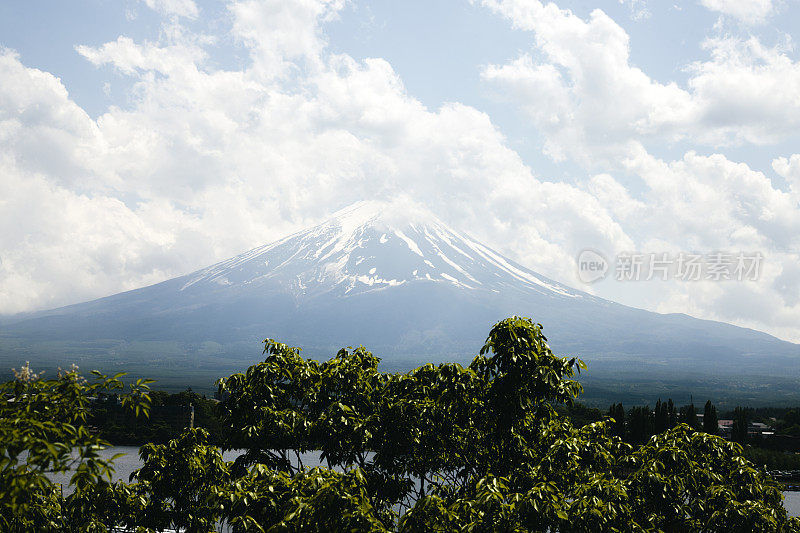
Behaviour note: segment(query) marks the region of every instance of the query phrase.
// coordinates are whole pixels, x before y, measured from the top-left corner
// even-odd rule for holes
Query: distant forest
[[[717,413],[715,406],[708,400],[701,411],[692,404],[677,406],[669,399],[665,402],[658,401],[653,409],[648,406],[633,406],[627,409],[620,403],[612,405],[605,411],[575,402],[571,405],[554,404],[555,411],[570,420],[576,428],[608,418],[615,420],[610,424],[612,434],[633,445],[641,445],[652,437],[680,424],[686,424],[699,431],[724,436],[745,446],[744,453],[748,459],[771,470],[800,470],[800,407],[738,407],[733,410]],[[193,425],[208,430],[210,444],[219,445],[222,441],[223,425],[219,417],[218,399],[206,397],[189,389],[178,393],[155,390],[150,392],[151,406],[148,418],[140,417],[123,408],[117,394],[102,395],[92,403],[91,425],[103,438],[115,445],[129,445],[138,446],[149,443],[163,444],[177,437],[188,425],[190,408],[193,414]],[[733,420],[731,435],[718,430],[718,420]],[[747,430],[753,422],[769,427],[768,435]]]

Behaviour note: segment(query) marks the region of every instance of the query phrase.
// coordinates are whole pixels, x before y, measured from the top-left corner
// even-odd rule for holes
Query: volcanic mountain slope
[[[0,328],[0,362],[34,359],[45,350],[56,361],[85,358],[154,361],[152,353],[159,350],[158,362],[173,359],[188,363],[200,359],[257,360],[259,341],[269,336],[304,348],[306,355],[326,358],[344,345],[363,344],[396,367],[428,360],[470,360],[480,346],[493,322],[514,314],[529,316],[542,323],[556,353],[578,355],[589,361],[701,372],[741,372],[746,369],[800,376],[800,346],[755,331],[681,315],[664,315],[619,305],[554,282],[508,259],[470,237],[447,226],[430,213],[412,209],[400,212],[385,203],[361,202],[339,212],[324,223],[185,276],[148,287],[50,311],[17,317]]]

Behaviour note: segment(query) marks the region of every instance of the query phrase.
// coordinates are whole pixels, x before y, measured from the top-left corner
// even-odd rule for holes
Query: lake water
[[[138,452],[139,448],[135,446],[116,446],[105,449],[98,453],[102,457],[108,459],[120,453],[125,455],[116,459],[114,463],[115,470],[112,479],[115,481],[120,480],[126,482],[130,482],[130,476],[132,472],[142,467],[142,462],[139,457]],[[305,467],[314,467],[323,466],[321,461],[319,452],[311,452],[300,455]],[[63,484],[66,492],[71,473],[65,473],[63,474],[52,474],[50,477],[54,482]],[[224,461],[232,461],[242,453],[237,450],[230,450],[223,454]]]
[[[785,491],[784,494],[784,506],[790,516],[800,516],[800,492],[796,491]]]
[[[101,452],[102,457],[109,458],[118,453],[122,453],[127,454],[114,461],[115,467],[114,480],[121,480],[127,482],[131,473],[141,467],[141,462],[138,455],[138,447],[125,446],[107,448]],[[800,516],[800,492],[792,491],[786,491],[784,494],[784,505],[790,516]],[[303,463],[307,466],[312,467],[321,466],[318,452],[312,452],[310,453],[302,454]],[[69,481],[69,475],[63,474],[53,476],[53,481],[64,484],[66,490],[66,485]],[[232,461],[241,453],[234,450],[225,453],[223,457],[227,461]]]

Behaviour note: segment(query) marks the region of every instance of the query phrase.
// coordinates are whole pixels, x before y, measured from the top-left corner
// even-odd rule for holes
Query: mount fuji
[[[9,366],[27,360],[63,365],[76,361],[84,367],[166,368],[177,372],[240,369],[243,362],[260,358],[259,342],[268,336],[304,348],[304,356],[327,358],[343,346],[362,344],[381,357],[389,367],[407,368],[425,361],[470,361],[493,323],[513,314],[529,316],[542,324],[556,354],[577,355],[591,364],[623,372],[680,372],[701,375],[754,373],[779,376],[800,376],[800,346],[756,331],[678,314],[660,314],[613,303],[541,276],[442,222],[429,212],[416,209],[398,209],[380,202],[362,202],[341,210],[326,222],[190,274],[136,290],[62,308],[12,317],[0,325],[0,363]]]

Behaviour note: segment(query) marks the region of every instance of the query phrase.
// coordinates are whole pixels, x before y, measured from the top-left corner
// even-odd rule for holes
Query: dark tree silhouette
[[[668,405],[659,399],[656,404],[654,415],[654,428],[656,435],[669,429],[669,418]]]
[[[733,425],[732,428],[731,440],[743,445],[746,444],[748,435],[747,431],[748,429],[748,415],[746,409],[739,406],[737,406],[734,411]]]
[[[697,417],[697,412],[695,407],[693,403],[691,403],[687,406],[685,406],[680,409],[680,422],[686,424],[694,429],[699,429],[699,423]]]
[[[626,414],[622,402],[617,404],[614,404],[609,407],[608,416],[614,420],[614,421],[610,428],[611,434],[622,439],[625,437],[625,422]]]
[[[705,405],[704,409],[703,424],[703,431],[713,435],[718,435],[718,419],[716,407],[708,400]]]

